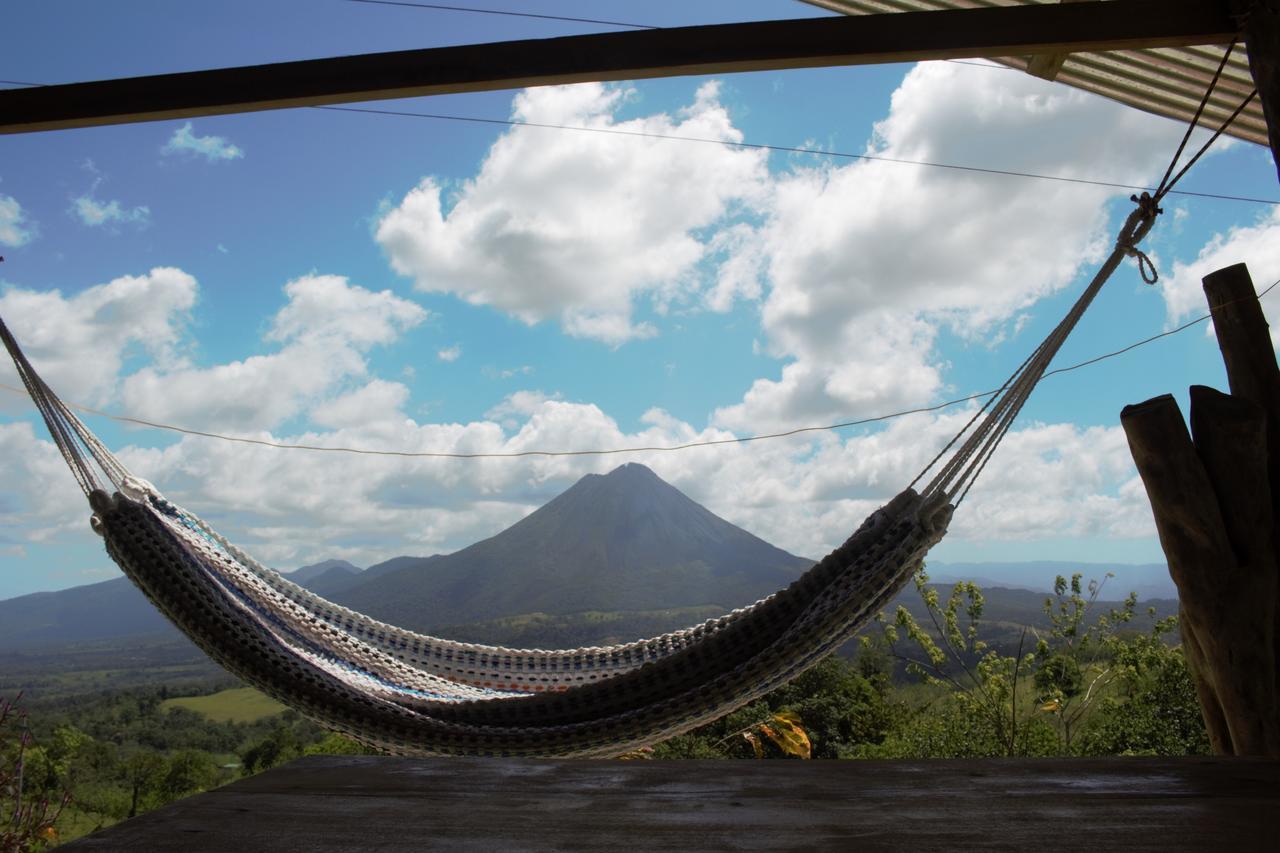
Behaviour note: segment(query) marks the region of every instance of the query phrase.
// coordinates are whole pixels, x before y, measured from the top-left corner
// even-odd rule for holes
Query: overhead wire
[[[361,107],[327,106],[313,106],[318,110],[439,120],[593,133],[727,146],[744,149],[891,163],[992,175],[1068,183],[1119,189],[1154,192],[1154,187],[1099,180],[903,158],[896,158],[872,154],[858,154],[814,147],[780,145],[628,130],[524,121],[515,119],[503,119]],[[1280,205],[1280,200],[1183,190],[1166,190],[1167,194],[1260,204]]]
[[[121,423],[193,436],[280,449],[408,458],[470,459],[544,457],[604,456],[650,452],[676,452],[695,448],[775,440],[813,432],[826,432],[884,422],[916,414],[927,414],[996,395],[1000,388],[964,396],[940,403],[831,424],[803,426],[783,431],[719,439],[709,439],[672,445],[631,446],[619,448],[555,451],[549,450],[462,453],[426,451],[402,451],[280,442],[192,429],[126,415],[114,414],[77,403],[66,403],[68,407],[84,413],[104,417]],[[1143,339],[1116,350],[1067,366],[1046,372],[1041,379],[1081,369],[1120,356],[1151,343],[1187,330],[1211,318],[1212,314],[1206,314],[1172,329]],[[1,389],[27,397],[26,390],[0,382]],[[1256,296],[1259,301],[1280,284],[1279,278]]]
[[[1156,201],[1168,194],[1267,204],[1280,204],[1275,200],[1176,190],[1172,189],[1257,94],[1255,88],[1171,181],[1170,175],[1184,148],[1231,51],[1229,47],[1160,184],[1155,188],[1078,178],[835,151],[808,147],[788,146],[637,131],[440,114],[337,106],[316,106],[311,108],[334,111],[597,133],[730,146],[749,149],[884,162],[1152,192]],[[277,442],[191,429],[124,415],[117,415],[78,404],[67,404],[72,408],[127,424],[213,439],[285,449],[387,456],[462,459],[579,456],[679,451],[699,447],[736,444],[789,437],[810,432],[829,431],[887,421],[914,414],[929,413],[998,394],[999,388],[928,406],[833,424],[800,427],[785,431],[748,436],[705,440],[674,445],[562,451],[532,450],[498,453],[460,453],[417,451],[391,451]],[[359,3],[557,20],[651,29],[658,27],[623,22],[391,0],[346,0]],[[1181,326],[1128,345],[1121,349],[1044,373],[1042,378],[1065,373],[1113,358],[1160,339],[1176,334],[1212,317],[1205,314]],[[0,80],[0,84],[31,86],[46,85],[24,81]],[[0,382],[0,389],[24,395],[26,391]],[[1260,299],[1280,283],[1278,279],[1255,298]]]
[[[1155,187],[1100,180],[905,158],[897,158],[873,154],[859,154],[806,146],[792,146],[628,130],[505,119],[377,108],[328,105],[307,107],[308,109],[341,112],[516,127],[523,127],[624,136],[701,144],[723,145],[746,150],[757,150],[841,159],[869,161],[1016,178],[1039,180],[1136,191],[1156,192]],[[1255,204],[1280,205],[1280,199],[1276,199],[1175,189],[1165,189],[1165,194]],[[36,87],[50,85],[25,81],[0,80],[0,84],[6,84]],[[1185,168],[1174,180],[1185,174]]]
[[[415,2],[408,2],[408,0],[346,0],[348,2],[372,5],[418,8],[437,11],[463,12],[498,16],[515,17],[622,27],[638,29],[661,29],[661,27],[651,25],[598,19],[493,9]]]

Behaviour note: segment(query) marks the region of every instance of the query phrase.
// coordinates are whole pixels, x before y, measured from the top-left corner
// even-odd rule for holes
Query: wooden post
[[[1181,599],[1180,620],[1184,649],[1215,753],[1280,757],[1280,571],[1277,565],[1275,494],[1280,495],[1280,376],[1265,319],[1245,266],[1240,264],[1213,273],[1203,280],[1233,394],[1229,395],[1201,386],[1192,386],[1190,434],[1174,399],[1167,394],[1124,409],[1120,415],[1134,459],[1148,493],[1160,540]]]
[[[1260,97],[1277,172],[1280,177],[1280,3],[1275,0],[1232,0],[1232,10],[1241,21],[1252,74]]]

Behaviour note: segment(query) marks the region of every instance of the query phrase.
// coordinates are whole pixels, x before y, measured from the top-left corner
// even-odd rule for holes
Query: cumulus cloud
[[[35,543],[48,542],[71,535],[88,534],[87,513],[84,499],[60,454],[52,442],[38,436],[29,422],[0,423],[0,514],[0,543]]]
[[[839,544],[864,517],[905,485],[970,415],[964,411],[899,419],[880,431],[844,437],[829,433],[780,440],[637,455],[470,459],[415,458],[287,451],[187,436],[166,447],[125,447],[119,454],[129,469],[156,482],[171,498],[212,519],[220,530],[273,566],[290,567],[336,555],[364,565],[399,554],[427,554],[460,548],[515,522],[587,473],[602,473],[625,461],[639,461],[720,515],[795,553],[817,557]],[[733,433],[715,426],[698,428],[657,407],[645,413],[638,429],[626,430],[600,406],[531,390],[511,393],[478,420],[464,423],[422,423],[403,413],[409,390],[400,384],[361,374],[357,381],[295,403],[311,427],[251,435],[298,444],[425,453],[469,454],[670,445],[731,438]],[[1150,517],[1119,429],[1034,424],[1011,434],[955,522],[953,536],[983,540],[1074,535],[1126,537],[1151,535]],[[35,438],[28,423],[0,424],[0,500],[16,509],[0,528],[15,543],[40,541],[83,528],[84,509],[50,442]],[[233,391],[210,371],[190,380],[219,397]],[[270,394],[269,383],[254,382],[253,391]],[[60,476],[67,488],[48,489]]]
[[[656,446],[732,438],[735,433],[934,400],[946,381],[935,347],[940,336],[953,333],[978,345],[1015,328],[1038,299],[1065,286],[1108,239],[1104,189],[1020,182],[872,162],[795,169],[770,183],[761,155],[704,146],[514,128],[495,144],[476,178],[450,192],[428,178],[382,219],[376,234],[396,269],[424,288],[494,307],[530,322],[555,320],[569,333],[615,344],[650,332],[634,315],[637,302],[688,300],[724,312],[741,300],[760,300],[763,348],[786,363],[700,427],[656,407],[628,430],[600,406],[530,389],[509,394],[474,422],[423,423],[406,414],[408,388],[370,374],[369,351],[393,341],[426,316],[412,303],[329,276],[307,276],[286,286],[287,303],[266,326],[270,352],[211,367],[195,367],[160,350],[121,385],[125,405],[155,417],[303,444],[454,454]],[[902,417],[877,431],[849,436],[830,434],[630,456],[460,460],[285,451],[186,437],[164,448],[125,448],[124,462],[272,564],[287,567],[336,555],[364,564],[393,555],[449,551],[501,530],[586,474],[638,460],[715,512],[796,553],[820,557],[911,479],[969,416],[970,411]],[[1069,90],[1022,78],[935,64],[910,72],[869,150],[886,156],[981,163],[1037,172],[1105,161],[1118,181],[1139,182],[1155,173],[1178,128]],[[954,523],[953,536],[977,540],[1152,535],[1149,511],[1119,428],[1031,423],[1011,432]],[[621,120],[623,89],[586,85],[521,93],[515,105],[518,119],[731,138],[738,134],[709,87],[683,113]],[[0,441],[56,465],[51,445],[10,427]],[[38,511],[46,530],[56,530],[64,511],[53,505]],[[533,369],[482,369],[495,379],[517,379]],[[5,482],[31,483],[31,473],[5,471]]]
[[[566,333],[615,345],[658,332],[652,325],[633,319],[635,300],[646,296],[659,310],[701,288],[696,266],[713,248],[699,232],[726,221],[758,199],[767,180],[764,152],[603,133],[577,133],[515,126],[492,146],[477,176],[451,193],[437,178],[427,177],[380,220],[375,233],[396,272],[413,278],[422,291],[451,293],[474,304],[491,305],[530,324],[556,318]],[[625,88],[591,84],[525,90],[515,97],[513,118],[525,122],[563,124],[624,133],[678,135],[738,142],[742,136],[719,101],[716,83],[700,87],[692,103],[675,115],[660,113],[627,120],[617,117],[630,94]]]
[[[462,353],[461,346],[456,344],[437,351],[437,357],[440,361],[451,363],[458,360]]]
[[[817,558],[840,543],[866,515],[901,489],[968,415],[964,413],[903,419],[885,431],[845,438],[834,435],[631,456],[469,460],[363,456],[282,451],[189,438],[163,450],[127,449],[125,463],[154,481],[172,497],[198,511],[215,513],[221,528],[272,564],[289,567],[336,554],[363,564],[400,554],[429,554],[463,547],[516,521],[588,473],[604,473],[624,461],[640,461],[711,510],[794,553]],[[1151,536],[1150,513],[1119,428],[1082,428],[1058,424],[1032,426],[1011,434],[955,522],[952,536],[983,541],[1065,536]],[[419,424],[398,410],[402,392],[382,382],[314,410],[327,413],[331,428],[282,436],[287,442],[439,453],[515,453],[528,450],[598,448],[672,444],[731,437],[714,426],[699,429],[657,408],[645,414],[640,430],[627,431],[596,404],[567,402],[538,392],[513,393],[478,422]]]
[[[175,131],[161,150],[165,155],[184,154],[203,157],[209,162],[238,159],[244,156],[243,150],[219,135],[198,136],[194,133],[192,123],[188,122]]]
[[[150,209],[146,206],[124,207],[118,200],[102,201],[97,199],[91,193],[74,198],[71,211],[85,225],[91,227],[99,227],[117,223],[130,224],[142,227],[148,224],[150,219]]]
[[[14,197],[0,194],[0,244],[16,248],[23,246],[32,240],[37,235],[37,229],[35,223],[31,222],[19,203]]]
[[[1174,262],[1172,274],[1160,283],[1170,324],[1208,312],[1202,288],[1203,277],[1219,269],[1238,263],[1246,263],[1258,292],[1280,278],[1280,208],[1262,216],[1254,225],[1230,229],[1226,234],[1216,234],[1192,262]]]
[[[115,392],[123,361],[132,351],[147,353],[157,365],[170,365],[180,361],[180,341],[197,294],[197,280],[178,268],[159,267],[142,276],[124,276],[65,298],[60,291],[37,291],[13,287],[0,294],[0,312],[35,367],[55,390],[67,399],[97,405],[108,401]],[[0,373],[10,385],[18,380],[6,358]]]
[[[720,410],[716,422],[738,429],[767,429],[815,419],[844,419],[922,403],[942,388],[943,378],[934,343],[942,330],[978,344],[1016,331],[1002,326],[1074,279],[1085,261],[1096,260],[1110,238],[1105,204],[1118,191],[1066,183],[1020,181],[960,171],[859,161],[796,169],[775,181],[765,222],[749,234],[734,234],[711,306],[723,309],[735,298],[750,297],[764,286],[762,321],[765,351],[786,361],[778,377],[757,379],[740,403]],[[948,63],[929,63],[913,68],[894,95],[889,115],[877,125],[868,153],[901,159],[997,166],[1012,170],[1074,176],[1105,162],[1109,179],[1134,184],[1151,178],[1179,134],[1174,124],[1071,89],[1023,75],[1001,75]]]
[[[389,291],[373,292],[337,276],[311,275],[290,281],[284,289],[288,302],[274,317],[266,339],[282,346],[276,351],[206,368],[187,364],[167,368],[147,366],[130,375],[121,386],[124,406],[148,419],[205,429],[241,432],[270,429],[303,412],[307,406],[328,400],[344,388],[344,384],[362,379],[367,373],[366,353],[374,346],[387,344],[426,319],[428,313],[415,303],[396,297]],[[325,422],[339,423],[349,407],[329,401]],[[383,403],[397,392],[388,387],[379,390]]]

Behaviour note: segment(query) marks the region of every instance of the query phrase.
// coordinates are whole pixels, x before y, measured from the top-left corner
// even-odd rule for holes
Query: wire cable
[[[68,407],[88,414],[100,416],[122,423],[212,439],[282,449],[408,458],[474,459],[497,458],[602,456],[650,452],[672,452],[704,447],[747,443],[785,438],[812,432],[824,432],[888,421],[910,415],[930,413],[996,395],[1000,388],[957,398],[933,405],[832,424],[805,426],[783,431],[748,436],[705,440],[672,445],[633,446],[620,448],[561,451],[541,450],[466,453],[376,450],[361,448],[288,443],[196,430],[130,416],[114,414],[79,404],[65,403]],[[1070,372],[1117,357],[1158,340],[1180,333],[1211,318],[1207,313],[1176,328],[1146,338],[1119,349],[1067,366],[1046,372],[1041,379]],[[0,382],[0,388],[26,397],[26,390]],[[1279,278],[1256,296],[1260,300],[1280,284]]]
[[[867,154],[857,154],[826,149],[758,143],[625,130],[618,128],[599,128],[481,117],[372,108],[333,106],[313,106],[308,109],[361,114],[419,118],[433,120],[583,132],[705,144],[725,145],[747,150],[757,150],[889,163],[1019,178],[1052,181],[1127,190],[1154,192],[1156,188],[1115,182],[973,166],[932,161],[915,160]],[[1183,190],[1166,189],[1165,194],[1255,204],[1280,205],[1280,199],[1275,199]],[[6,84],[36,87],[50,85],[25,81],[0,80],[0,84]],[[1188,167],[1205,152],[1203,148],[1191,162]],[[353,2],[370,2],[374,0],[349,0]],[[1242,104],[1232,119],[1244,108]]]
[[[349,2],[376,5],[419,8],[430,10],[472,13],[579,23],[596,24],[641,29],[660,29],[660,27],[650,25],[615,21],[502,10],[413,2],[405,0],[346,0]]]
[[[724,145],[744,149],[891,163],[992,175],[1068,183],[1128,190],[1154,192],[1155,188],[1114,182],[930,161],[896,158],[870,154],[857,154],[826,149],[749,142],[626,130],[619,128],[604,128],[479,117],[362,107],[315,106],[310,109],[363,114],[419,118],[424,119],[583,132],[704,144]],[[1166,190],[1166,194],[1259,204],[1280,205],[1280,200],[1274,199],[1181,190]]]

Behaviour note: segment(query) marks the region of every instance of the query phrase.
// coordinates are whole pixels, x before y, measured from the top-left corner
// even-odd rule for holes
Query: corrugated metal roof
[[[1071,53],[1061,57],[1062,65],[1052,80],[1089,91],[1151,113],[1187,122],[1192,119],[1227,45]],[[809,3],[848,15],[930,11],[1052,3],[1058,0],[804,0]],[[1215,129],[1228,118],[1254,87],[1244,46],[1236,45],[1198,124]],[[1260,100],[1256,97],[1226,131],[1228,135],[1267,146],[1267,130]],[[992,61],[1026,72],[1034,57],[991,57]],[[1038,67],[1053,61],[1046,57],[1035,59]]]

